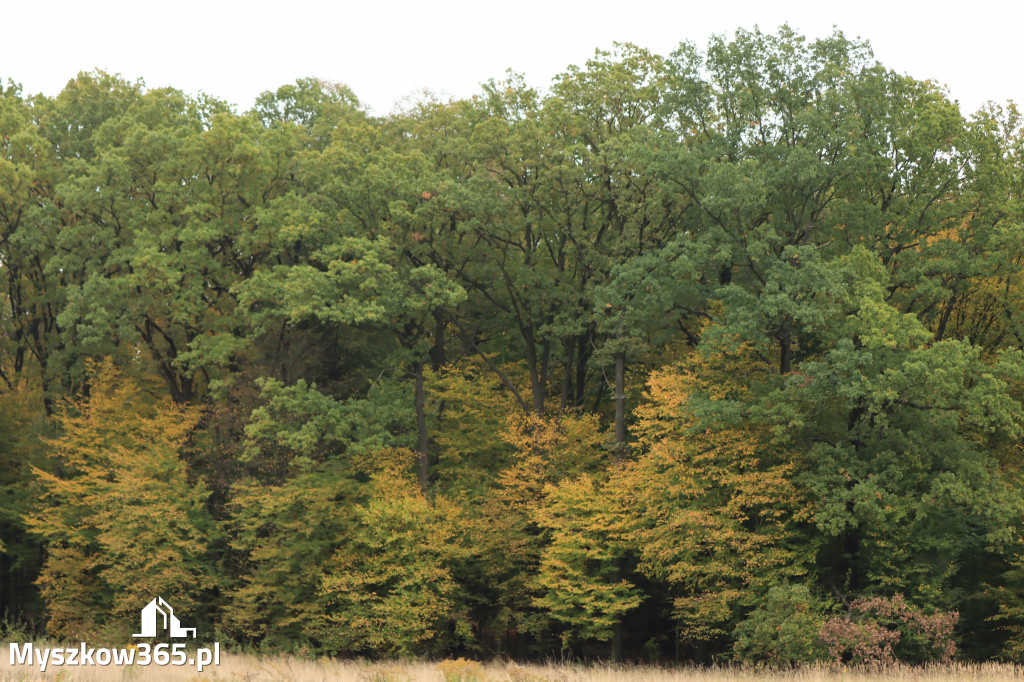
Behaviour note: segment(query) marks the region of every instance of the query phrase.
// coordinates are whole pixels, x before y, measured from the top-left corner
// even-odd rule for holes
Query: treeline
[[[706,661],[727,657],[776,662],[873,655],[919,661],[959,657],[1014,659],[1024,651],[1023,484],[1024,169],[1018,110],[992,105],[966,118],[940,87],[893,72],[874,61],[867,45],[836,35],[811,42],[783,27],[777,34],[744,31],[662,57],[626,44],[565,72],[542,94],[512,74],[463,101],[424,100],[386,117],[369,116],[346,87],[308,79],[266,93],[243,115],[217,99],[136,84],[102,72],[80,73],[57,97],[28,96],[12,83],[0,91],[0,301],[0,608],[9,620],[61,638],[118,641],[136,630],[139,609],[160,594],[210,641],[339,655],[573,656]]]

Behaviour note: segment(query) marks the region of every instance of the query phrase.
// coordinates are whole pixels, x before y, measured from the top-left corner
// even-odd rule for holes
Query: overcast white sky
[[[608,48],[613,41],[632,42],[666,55],[683,39],[705,46],[709,35],[755,26],[772,31],[785,21],[806,36],[829,35],[834,24],[849,36],[869,39],[879,60],[898,71],[945,84],[967,114],[987,100],[1024,102],[1024,3],[960,2],[909,0],[849,2],[834,6],[827,2],[685,2],[669,3],[560,0],[424,2],[364,4],[214,0],[176,4],[133,2],[60,3],[47,0],[0,0],[0,77],[21,83],[28,93],[56,94],[78,71],[100,68],[134,79],[143,78],[149,87],[170,85],[192,93],[202,90],[247,110],[258,93],[308,75],[348,84],[376,114],[390,111],[396,101],[423,88],[457,97],[476,93],[479,82],[502,75],[508,67],[525,74],[529,83],[543,87],[569,64],[584,62],[597,47]]]

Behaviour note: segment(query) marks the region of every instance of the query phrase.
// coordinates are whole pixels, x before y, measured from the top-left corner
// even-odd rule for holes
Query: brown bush
[[[956,612],[936,612],[930,615],[907,603],[902,594],[891,597],[867,597],[854,599],[846,616],[830,618],[818,634],[833,661],[880,667],[888,666],[900,662],[913,663],[929,661],[950,662],[956,651],[956,645],[951,635],[960,615]]]

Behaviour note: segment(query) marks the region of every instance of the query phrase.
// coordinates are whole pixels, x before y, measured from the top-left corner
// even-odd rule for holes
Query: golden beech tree
[[[771,431],[745,415],[730,414],[747,388],[729,377],[755,375],[759,369],[742,347],[735,353],[717,353],[708,358],[694,353],[681,368],[654,371],[649,378],[649,399],[636,410],[637,422],[633,430],[639,440],[640,456],[617,473],[609,488],[620,495],[634,526],[628,531],[640,556],[640,570],[671,586],[681,638],[708,641],[729,633],[743,607],[753,602],[771,582],[795,571],[793,554],[785,546],[786,529],[798,509],[797,492],[790,482],[793,469],[785,450],[773,442]]]
[[[499,474],[492,496],[481,507],[491,534],[485,541],[495,559],[491,560],[491,567],[499,571],[512,620],[522,624],[523,629],[539,633],[549,628],[551,619],[573,628],[572,619],[547,612],[542,597],[550,588],[535,577],[544,572],[542,556],[548,549],[553,527],[558,525],[553,516],[545,516],[544,511],[553,501],[552,487],[579,476],[604,471],[604,460],[609,456],[607,433],[602,430],[597,415],[566,415],[550,416],[512,413],[508,419],[501,437],[515,449],[514,463]],[[590,636],[566,631],[567,639]]]
[[[195,620],[202,595],[216,585],[208,548],[216,528],[205,507],[209,491],[201,481],[194,480],[180,454],[199,417],[197,411],[164,401],[146,406],[138,386],[108,363],[96,368],[89,399],[67,404],[58,417],[63,434],[49,443],[54,451],[49,470],[33,467],[40,488],[38,507],[27,515],[26,525],[45,542],[47,558],[38,582],[49,613],[48,628],[52,635],[79,639],[90,635],[110,639],[126,636],[137,623],[138,611],[158,594],[172,600],[175,607]]]
[[[322,566],[320,578],[320,595],[324,601],[324,609],[307,629],[307,633],[330,650],[345,652],[384,652],[390,655],[412,655],[439,636],[451,624],[458,634],[468,635],[467,625],[459,620],[456,604],[459,588],[452,576],[451,565],[465,557],[457,544],[458,509],[444,500],[428,501],[412,480],[396,472],[386,472],[374,477],[375,496],[354,510],[355,524],[344,546],[338,549]]]
[[[621,658],[621,623],[624,616],[643,602],[643,593],[623,575],[622,562],[631,549],[621,534],[622,514],[616,499],[590,476],[584,475],[577,479],[567,479],[557,486],[547,485],[545,505],[536,511],[537,524],[551,533],[551,538],[541,555],[537,584],[543,593],[534,603],[546,610],[563,628],[561,635],[564,648],[575,640],[612,641],[612,659]]]
[[[541,557],[553,532],[538,519],[538,513],[549,505],[547,487],[589,472],[604,472],[611,454],[609,435],[602,427],[598,415],[567,413],[544,415],[519,410],[503,384],[477,359],[464,359],[441,372],[428,374],[439,417],[437,430],[439,484],[434,490],[462,509],[460,541],[472,558],[464,562],[458,578],[471,594],[495,594],[493,605],[478,599],[470,601],[472,617],[479,622],[482,639],[495,632],[527,632],[542,636],[557,628],[571,640],[590,637],[575,627],[574,618],[585,629],[586,614],[566,614],[568,619],[549,613],[541,599],[550,590],[540,581]],[[516,385],[524,385],[526,368],[509,364],[501,369]]]

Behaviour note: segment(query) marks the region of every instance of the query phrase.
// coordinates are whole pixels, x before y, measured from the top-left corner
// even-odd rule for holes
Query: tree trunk
[[[545,387],[540,374],[535,364],[531,364],[530,371],[531,388],[533,401],[533,412],[537,415],[543,415],[545,398]]]
[[[564,413],[568,407],[570,398],[572,394],[573,357],[574,351],[574,339],[569,339],[565,344],[566,352],[563,364],[564,369],[560,402],[560,412]]]
[[[415,403],[418,437],[418,478],[421,491],[425,496],[428,491],[428,441],[425,414],[425,407],[423,361],[417,361],[414,366],[415,376]]]
[[[616,453],[616,460],[621,462],[625,458],[626,446],[625,399],[624,375],[625,371],[625,351],[618,351],[615,356],[615,423]]]
[[[532,411],[538,416],[543,414],[546,390],[543,364],[546,364],[547,357],[538,357],[537,348],[532,328],[520,328],[526,344],[526,359],[529,373],[532,398]],[[541,354],[546,354],[546,348]]]
[[[445,348],[445,330],[446,324],[441,312],[435,313],[434,341],[434,345],[431,352],[432,369],[436,372],[446,363]]]
[[[943,339],[950,316],[952,312],[957,298],[956,294],[953,294],[948,301],[942,312],[937,330],[935,336],[935,342],[941,341]]]
[[[787,329],[778,335],[780,343],[780,374],[786,375],[791,371],[792,359],[792,340],[790,331]]]
[[[585,399],[585,395],[587,368],[590,355],[589,339],[590,341],[590,332],[586,331],[577,338],[576,369],[575,392],[576,390],[575,403],[576,406],[582,406]]]

